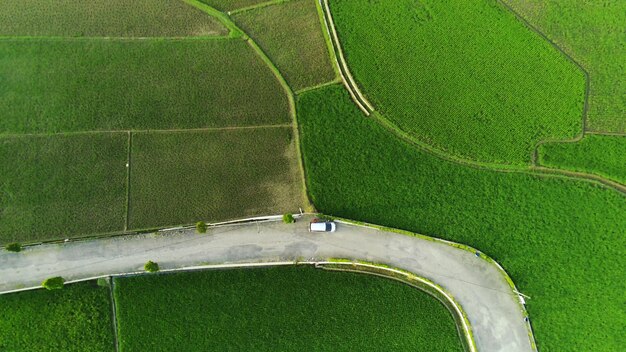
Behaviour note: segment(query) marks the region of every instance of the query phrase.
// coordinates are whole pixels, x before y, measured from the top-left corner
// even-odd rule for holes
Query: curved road
[[[519,301],[499,270],[492,264],[467,251],[439,242],[340,222],[335,233],[312,234],[308,232],[307,217],[294,224],[270,222],[211,227],[206,234],[198,235],[192,230],[171,230],[157,233],[33,246],[19,253],[0,252],[0,292],[37,286],[47,277],[62,276],[68,281],[97,276],[140,271],[147,260],[157,261],[164,270],[212,263],[216,264],[246,262],[272,262],[292,260],[324,260],[328,258],[355,259],[384,264],[411,272],[437,283],[449,292],[463,308],[471,325],[478,351],[533,351]]]

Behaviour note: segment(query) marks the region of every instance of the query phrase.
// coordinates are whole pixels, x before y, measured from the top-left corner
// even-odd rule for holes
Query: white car
[[[336,228],[336,226],[335,222],[331,221],[314,221],[310,223],[310,225],[309,232],[335,232]]]

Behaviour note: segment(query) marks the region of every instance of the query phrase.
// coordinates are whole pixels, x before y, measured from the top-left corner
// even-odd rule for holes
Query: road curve
[[[274,262],[290,260],[324,260],[328,258],[346,258],[384,264],[411,272],[438,284],[451,294],[464,310],[470,323],[478,351],[534,351],[518,298],[495,265],[477,257],[472,253],[437,241],[344,223],[338,224],[337,233],[309,234],[307,219],[301,219],[295,224],[284,224],[280,222],[270,222],[223,226],[210,228],[206,234],[198,235],[192,230],[175,230],[146,234],[54,244],[44,244],[26,248],[20,253],[0,252],[0,292],[37,286],[47,277],[62,276],[68,281],[98,276],[140,271],[147,260],[157,261],[163,269],[181,268],[195,265],[246,262]]]

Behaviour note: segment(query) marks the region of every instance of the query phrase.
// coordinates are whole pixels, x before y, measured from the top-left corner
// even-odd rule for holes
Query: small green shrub
[[[65,279],[59,276],[60,277],[52,277],[47,279],[42,282],[42,286],[47,289],[50,290],[54,290],[61,289],[64,287]]]
[[[10,243],[5,246],[5,248],[6,250],[12,252],[20,252],[22,249],[22,245],[19,243]]]
[[[97,286],[102,287],[110,287],[110,279],[107,277],[97,278]]]
[[[154,272],[158,272],[160,269],[158,263],[152,262],[153,261],[148,261],[144,266],[145,271],[153,273]]]
[[[287,224],[291,223],[295,223],[295,219],[291,213],[285,213],[282,218],[283,222]]]
[[[196,223],[196,232],[199,233],[206,233],[207,231],[207,224],[204,222],[201,221]]]

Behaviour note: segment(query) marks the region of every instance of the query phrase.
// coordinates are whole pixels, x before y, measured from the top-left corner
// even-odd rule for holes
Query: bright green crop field
[[[363,117],[342,87],[334,86],[305,93],[297,99],[308,190],[317,209],[325,213],[408,230],[467,244],[479,249],[502,264],[522,292],[532,297],[527,303],[540,351],[618,351],[626,344],[626,335],[615,332],[624,328],[626,313],[623,308],[626,283],[624,277],[626,238],[626,198],[619,192],[590,183],[553,177],[544,178],[523,173],[501,173],[467,167],[440,159],[400,140],[374,120]]]
[[[607,178],[626,185],[626,136],[594,135],[587,135],[581,141],[573,143],[549,143],[541,145],[538,150],[539,159],[538,160],[540,165],[549,167],[593,174]]]
[[[510,12],[494,0],[463,1],[411,0],[383,1],[338,0],[329,2],[350,69],[371,102],[386,118],[417,140],[454,157],[484,162],[521,166],[529,164],[537,143],[547,138],[568,139],[581,133],[585,82],[583,72],[538,35],[527,28]]]
[[[19,1],[0,1],[0,36],[64,36],[79,37],[83,36],[94,37],[144,37],[201,36],[226,35],[228,31],[220,22],[199,10],[179,0],[135,0],[131,1],[123,0],[21,0]]]
[[[198,221],[213,221],[287,212],[297,212],[299,207],[304,207],[302,186],[291,126],[268,128],[204,131],[134,133],[132,140],[130,200],[130,229],[194,223]]]
[[[110,295],[108,289],[96,286],[94,281],[67,285],[62,290],[50,291],[42,289],[11,294],[0,295],[0,351],[36,352],[45,351],[84,352],[115,352],[111,314]]]
[[[327,272],[309,267],[281,267],[249,270],[208,271],[165,275],[150,275],[116,279],[115,285],[120,351],[203,351],[226,350],[249,351],[417,351],[462,351],[452,316],[441,303],[426,293],[394,281],[350,273]]]
[[[626,133],[626,102],[625,97],[626,85],[626,50],[624,46],[626,42],[626,33],[624,29],[626,21],[626,1],[620,0],[597,1],[561,0],[504,0],[525,18],[576,59],[589,72],[590,78],[589,105],[587,130],[620,133]]]
[[[238,13],[232,17],[242,29],[256,41],[275,63],[293,90],[297,90],[334,80],[336,77],[330,61],[328,48],[324,38],[315,0],[292,0],[287,2]]]
[[[291,122],[287,96],[272,72],[259,58],[245,41],[224,39],[202,40],[187,39],[177,40],[54,40],[27,39],[23,40],[0,40],[0,133],[55,132],[133,129],[173,129],[278,124]]]
[[[14,241],[27,242],[122,230],[124,226],[126,197],[128,138],[127,133],[90,133],[64,136],[25,136],[0,138],[0,244]]]

